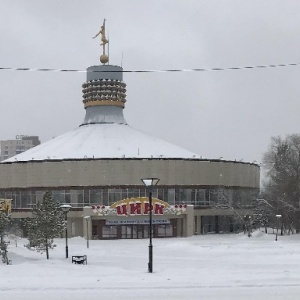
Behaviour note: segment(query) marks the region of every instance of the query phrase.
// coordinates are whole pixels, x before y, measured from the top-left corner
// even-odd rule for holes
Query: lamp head
[[[141,179],[141,180],[146,187],[149,187],[157,185],[160,180],[159,178],[143,178],[145,179]]]
[[[64,204],[60,206],[61,210],[66,213],[68,213],[70,211],[71,207],[71,205],[65,204]]]

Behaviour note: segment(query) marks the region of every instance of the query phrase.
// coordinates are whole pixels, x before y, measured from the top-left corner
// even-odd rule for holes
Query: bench
[[[85,255],[78,255],[76,256],[72,256],[72,263],[79,264],[85,264],[86,266],[87,262],[87,256]]]

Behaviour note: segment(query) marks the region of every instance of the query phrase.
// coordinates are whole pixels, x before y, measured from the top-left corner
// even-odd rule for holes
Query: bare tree
[[[253,208],[255,207],[255,203],[254,203],[257,198],[258,194],[258,190],[254,189],[240,190],[235,190],[233,195],[229,196],[229,191],[223,188],[215,189],[212,195],[214,199],[213,206],[218,209],[226,210],[232,216],[232,220],[237,224],[243,225],[244,233],[251,237],[254,223],[253,214]]]
[[[264,197],[272,206],[276,214],[282,214],[282,225],[291,230],[295,228],[298,233],[300,229],[300,134],[294,134],[292,135],[287,135],[284,139],[280,137],[272,137],[269,148],[264,155],[263,161],[267,177],[264,183]]]

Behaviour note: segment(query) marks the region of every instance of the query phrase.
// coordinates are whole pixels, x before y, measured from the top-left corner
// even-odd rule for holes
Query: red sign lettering
[[[155,215],[163,215],[164,213],[164,205],[161,205],[156,203],[155,205],[154,212]]]
[[[149,215],[150,210],[150,206],[149,202],[130,202],[128,203],[120,204],[117,206],[115,206],[117,213],[117,215]],[[153,215],[164,215],[164,211],[165,205],[161,203],[154,202],[152,206],[152,209]]]
[[[120,215],[127,215],[127,208],[126,204],[122,204],[124,205],[120,205],[116,207],[117,211],[117,214]]]
[[[143,214],[146,215],[148,215],[150,211],[150,204],[147,202],[145,202],[144,205],[144,210]]]
[[[140,215],[142,214],[141,210],[142,211],[141,203],[130,203],[130,214],[133,215]]]

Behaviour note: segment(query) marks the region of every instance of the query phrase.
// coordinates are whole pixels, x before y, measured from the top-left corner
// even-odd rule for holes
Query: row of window
[[[102,236],[100,237],[96,234],[93,234],[93,238],[96,239],[101,238],[102,239],[111,239],[115,238],[130,239],[137,239],[148,238],[149,236],[149,226],[147,225],[127,225],[125,226],[121,226],[120,230],[121,232],[119,237],[118,232],[118,226],[103,226],[102,229]],[[164,225],[154,225],[152,231],[153,236],[158,237],[172,237],[173,235],[173,226],[170,224],[166,224],[168,225],[162,224]]]
[[[185,204],[204,207],[218,205],[219,207],[226,206],[244,207],[252,204],[252,201],[257,197],[257,190],[251,189],[236,189],[214,188],[208,189],[174,188],[154,188],[152,192],[152,197],[165,201],[172,205],[179,204]],[[139,189],[129,189],[96,189],[74,190],[54,190],[50,191],[54,199],[60,203],[64,203],[72,205],[74,207],[80,207],[89,206],[97,204],[102,205],[109,206],[116,202],[126,198],[141,197],[147,197],[148,194],[145,188]],[[13,199],[12,204],[13,208],[31,208],[36,205],[36,203],[42,200],[45,191],[22,191],[10,192],[0,191],[0,198]]]

